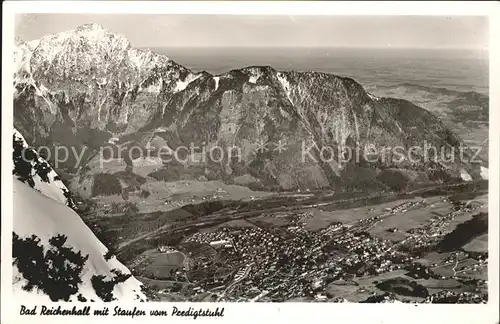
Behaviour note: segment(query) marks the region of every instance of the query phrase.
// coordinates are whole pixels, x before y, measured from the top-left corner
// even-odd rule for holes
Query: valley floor
[[[487,236],[488,222],[487,205],[488,197],[486,188],[472,184],[468,187],[435,188],[404,195],[360,195],[356,197],[336,195],[330,193],[284,194],[252,201],[214,201],[185,206],[175,211],[141,215],[128,222],[119,216],[106,218],[103,222],[120,233],[118,256],[147,287],[152,299],[168,301],[276,301],[383,302],[387,301],[453,303],[482,303],[487,301]]]

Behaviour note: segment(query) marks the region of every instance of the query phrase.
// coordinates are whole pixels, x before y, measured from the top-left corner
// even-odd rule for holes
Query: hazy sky
[[[488,21],[486,17],[458,16],[447,17],[441,16],[284,16],[190,15],[151,15],[67,14],[25,14],[16,16],[16,35],[27,41],[36,39],[48,34],[68,30],[85,23],[95,22],[114,32],[124,34],[135,47],[253,47],[382,47],[427,48],[466,48],[471,49],[488,48]]]

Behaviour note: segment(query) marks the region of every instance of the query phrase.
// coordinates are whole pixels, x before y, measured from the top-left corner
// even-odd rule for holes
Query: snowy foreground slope
[[[13,245],[13,277],[14,295],[24,300],[35,301],[109,301],[116,300],[121,302],[147,300],[141,290],[141,283],[130,275],[130,271],[113,256],[105,258],[108,250],[97,238],[73,209],[69,192],[50,165],[33,150],[29,148],[21,134],[14,130],[13,140],[14,144],[13,209],[13,230],[14,234]],[[64,244],[59,244],[54,239],[63,237]],[[57,291],[65,288],[66,293],[62,295]]]
[[[13,231],[21,238],[35,235],[40,239],[40,243],[44,246],[48,245],[48,240],[55,235],[62,234],[67,236],[66,246],[71,247],[85,255],[89,255],[81,275],[82,282],[79,286],[78,293],[70,300],[76,301],[76,295],[81,294],[87,300],[101,301],[91,283],[92,275],[104,275],[111,279],[113,275],[112,270],[116,269],[127,275],[130,271],[114,257],[107,261],[103,258],[108,250],[95,236],[76,213],[70,208],[34,190],[14,177],[13,181],[14,201],[14,212]],[[130,278],[124,282],[115,286],[113,292],[114,298],[120,301],[146,300],[141,291],[141,283],[131,276]],[[20,297],[27,297],[25,292],[21,288],[26,282],[15,266],[13,270],[14,288],[14,294]],[[34,290],[29,298],[33,298],[50,301],[49,297]]]
[[[64,184],[59,178],[56,172],[52,168],[35,150],[31,149],[22,135],[15,129],[13,131],[13,138],[14,152],[13,156],[14,168],[14,173],[24,182],[28,183],[34,189],[38,191],[60,203],[73,207],[74,205],[69,195],[69,191]]]

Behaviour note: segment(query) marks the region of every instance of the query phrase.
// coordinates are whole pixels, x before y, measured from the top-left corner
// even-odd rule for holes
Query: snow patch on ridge
[[[142,89],[143,92],[154,93],[160,93],[163,83],[163,78],[159,77],[161,78],[157,82],[150,85],[146,88]]]
[[[32,52],[28,45],[24,43],[17,46],[15,46],[13,56],[14,63],[15,65],[15,69],[14,71],[16,74],[20,72],[24,71],[28,73],[31,73],[30,65],[30,61],[32,53]]]
[[[99,86],[103,86],[107,85],[107,78],[105,77],[99,77],[101,78],[97,78],[96,81],[97,85]]]
[[[26,42],[28,46],[31,50],[33,50],[39,45],[40,41],[38,38],[37,40],[33,40],[28,42]]]
[[[127,51],[127,55],[132,65],[136,67],[140,70],[147,66],[162,66],[167,64],[171,60],[167,56],[158,54],[149,50],[145,50],[132,48]]]
[[[488,174],[489,172],[488,168],[481,166],[480,169],[481,170],[480,174],[483,180],[488,180],[489,178]]]
[[[44,86],[46,85],[40,84],[40,86],[35,88],[35,91],[36,95],[40,96],[44,96],[50,91]]]
[[[262,75],[262,71],[258,68],[250,68],[246,71],[250,73],[248,82],[254,84],[256,84],[259,79]]]
[[[376,101],[380,99],[380,98],[371,94],[367,92],[368,95],[371,99]]]
[[[462,180],[467,182],[472,181],[472,177],[470,175],[466,170],[462,169],[460,172],[460,176]]]
[[[401,133],[404,133],[403,130],[400,125],[398,121],[395,121],[395,124],[398,129]],[[359,139],[359,136],[358,137]]]
[[[260,77],[260,75],[256,74],[254,74],[249,77],[249,81],[248,82],[255,84],[256,84],[256,83]]]
[[[249,79],[249,82],[255,84],[256,84],[256,83],[259,78],[259,76],[257,75],[251,75]]]
[[[184,81],[178,80],[174,89],[175,92],[179,92],[183,90],[192,82],[199,78],[203,74],[193,74],[191,73],[186,77]]]
[[[291,97],[290,96],[291,92],[291,88],[290,84],[286,78],[286,77],[282,72],[278,72],[277,75],[277,77],[283,88],[289,101],[292,103]]]
[[[108,142],[109,143],[115,145],[119,140],[119,138],[115,137],[113,137],[109,139]]]
[[[220,77],[213,77],[213,78],[215,82],[215,87],[214,91],[216,91],[218,89],[220,80]]]
[[[154,166],[162,166],[163,164],[163,160],[159,157],[139,157],[141,158],[133,159],[132,162],[133,167],[137,167]],[[167,146],[166,148],[170,149],[171,151],[171,148]]]

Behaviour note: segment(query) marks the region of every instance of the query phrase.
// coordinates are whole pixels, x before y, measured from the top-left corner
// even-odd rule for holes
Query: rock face
[[[248,67],[215,76],[205,72],[195,73],[164,56],[149,51],[134,49],[124,37],[110,32],[95,24],[79,26],[74,30],[45,37],[29,44],[19,41],[14,57],[19,69],[15,76],[14,121],[17,128],[29,140],[36,144],[86,145],[96,150],[114,137],[119,145],[138,145],[142,148],[156,150],[168,148],[170,155],[191,146],[199,147],[195,155],[207,156],[217,150],[217,158],[182,160],[180,164],[199,167],[202,175],[232,183],[239,177],[251,177],[259,189],[280,190],[326,187],[356,189],[387,187],[387,169],[413,181],[422,182],[469,178],[480,178],[481,162],[470,163],[474,154],[433,114],[404,100],[373,97],[354,80],[324,73],[281,71],[265,66]]]

